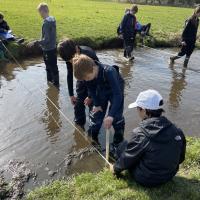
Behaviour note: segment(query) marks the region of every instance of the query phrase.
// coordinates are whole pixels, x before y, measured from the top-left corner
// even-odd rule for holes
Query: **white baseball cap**
[[[150,89],[145,91],[144,91],[139,94],[135,102],[129,105],[128,108],[134,108],[139,107],[145,109],[153,110],[157,110],[161,108],[162,108],[162,104],[160,107],[160,103],[163,99],[161,95],[158,91]]]

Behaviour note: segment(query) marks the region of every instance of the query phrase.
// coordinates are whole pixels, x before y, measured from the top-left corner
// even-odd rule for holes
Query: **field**
[[[106,1],[82,0],[70,1],[72,0],[47,0],[51,11],[51,15],[55,16],[57,20],[58,40],[59,40],[65,37],[70,37],[85,44],[85,43],[97,48],[103,48],[104,44],[116,38],[116,29],[122,18],[125,8],[130,7],[130,4],[125,4]],[[152,34],[154,38],[154,46],[172,46],[179,40],[185,19],[189,17],[192,13],[192,9],[186,8],[169,7],[149,6],[141,6],[139,8],[139,12],[137,16],[138,20],[144,24],[150,22],[152,23]],[[39,39],[40,35],[42,21],[37,12],[36,7],[42,1],[38,0],[26,1],[28,0],[15,0],[13,6],[13,0],[1,0],[1,12],[3,12],[12,29],[16,35],[21,36],[29,40]]]
[[[199,200],[200,194],[200,139],[195,139],[189,138],[188,143],[186,160],[182,166],[178,175],[174,179],[174,180],[163,186],[156,188],[150,189],[144,188],[138,185],[133,181],[131,181],[127,174],[122,179],[118,179],[112,175],[107,169],[97,174],[88,173],[77,176],[68,182],[64,181],[57,181],[47,187],[43,187],[36,190],[32,192],[28,195],[27,200],[66,200],[70,199],[77,200],[135,200],[133,199],[142,200]]]

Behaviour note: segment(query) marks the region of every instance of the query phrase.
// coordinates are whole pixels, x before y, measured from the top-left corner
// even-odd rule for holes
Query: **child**
[[[134,45],[134,43],[136,35],[136,28],[135,30],[136,24],[136,19],[135,15],[138,11],[138,9],[137,5],[133,5],[129,12],[128,9],[120,25],[120,30],[118,32],[121,34],[124,41],[124,57],[129,59],[130,60],[134,60],[134,56],[132,54],[133,49]]]
[[[91,99],[86,97],[88,97],[88,93],[86,83],[83,81],[77,81],[76,86],[76,90],[77,96],[74,96],[73,79],[73,72],[72,61],[76,54],[83,54],[88,56],[94,60],[94,61],[98,61],[99,60],[94,50],[93,51],[90,47],[84,46],[80,46],[76,45],[74,41],[70,39],[65,39],[63,42],[59,43],[58,47],[58,51],[62,59],[66,61],[67,69],[68,73],[67,76],[68,90],[72,105],[74,105],[74,110],[75,120],[74,120],[76,124],[84,129],[84,126],[86,122],[85,105],[88,105],[90,108],[91,100]]]
[[[193,15],[187,20],[186,19],[185,27],[182,34],[182,46],[181,50],[178,54],[177,56],[170,57],[170,64],[174,64],[174,61],[186,55],[186,57],[184,63],[184,67],[187,67],[190,57],[193,52],[194,48],[195,50],[195,45],[197,37],[197,33],[199,24],[200,10],[200,6],[198,6],[195,10]]]
[[[38,9],[39,13],[44,20],[42,28],[42,37],[40,41],[37,42],[41,45],[41,46],[43,50],[43,54],[44,60],[46,66],[47,76],[47,81],[54,84],[58,89],[59,87],[59,73],[57,63],[57,57],[56,38],[56,22],[54,17],[50,16],[49,15],[49,9],[47,4],[45,3],[41,3],[40,5],[39,3]]]
[[[0,39],[6,43],[8,41],[13,41],[17,38],[13,37],[15,36],[11,34],[12,30],[11,32],[9,25],[8,27],[8,23],[4,20],[4,16],[1,12],[0,15]],[[20,43],[24,42],[21,40],[23,39],[16,41]]]
[[[106,129],[110,129],[112,125],[115,131],[113,143],[113,147],[117,147],[119,143],[123,141],[124,129],[125,123],[123,115],[124,101],[124,81],[120,74],[118,70],[119,70],[117,66],[112,66],[104,65],[98,62],[94,62],[90,57],[83,55],[78,56],[73,59],[74,74],[77,79],[86,81],[89,93],[92,98],[94,106],[91,112],[91,116],[88,133],[94,141],[98,142],[98,134],[104,120],[104,126]],[[106,113],[108,107],[108,115]],[[110,101],[110,105],[108,105]]]
[[[0,15],[0,32],[7,32],[11,29],[10,28],[7,23],[4,19],[4,16],[1,12]]]
[[[117,162],[110,168],[115,174],[119,174],[124,170],[129,170],[135,181],[144,186],[148,187],[152,187],[160,185],[165,183],[169,181],[174,177],[177,172],[179,168],[179,164],[183,162],[185,157],[186,143],[185,137],[182,131],[169,121],[166,117],[162,116],[163,111],[163,98],[157,91],[153,90],[147,90],[139,94],[135,103],[129,105],[129,108],[137,108],[138,114],[142,121],[137,128],[133,130],[133,133],[131,139],[120,144],[119,148],[117,150]]]
[[[136,29],[137,33],[139,33],[142,37],[149,36],[149,32],[151,27],[151,23],[145,24],[147,25],[142,25],[141,23],[137,21],[136,24]]]

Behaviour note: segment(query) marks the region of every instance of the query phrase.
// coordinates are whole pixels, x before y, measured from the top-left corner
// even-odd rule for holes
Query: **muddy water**
[[[46,77],[44,65],[40,59],[22,62],[22,69],[12,64],[5,65],[0,67],[0,168],[5,167],[10,159],[28,160],[39,175],[39,181],[49,178],[47,168],[50,170],[57,170],[57,164],[61,163],[67,154],[88,146],[87,142],[63,117],[47,99],[48,96],[60,110],[71,120],[73,120],[73,108],[69,101],[67,89],[66,74],[66,67],[64,62],[60,60],[58,62],[60,74],[61,87],[59,92],[51,85],[46,84]],[[128,63],[122,59],[122,50],[102,51],[98,52],[101,62],[109,64],[117,64],[120,68],[123,75],[126,81],[125,98],[126,136],[128,138],[128,133],[136,126],[139,121],[137,114],[134,110],[128,110],[127,105],[132,102],[140,91],[151,88],[159,90],[165,99],[165,105],[166,115],[184,130],[185,134],[192,136],[200,136],[199,128],[200,120],[199,116],[200,112],[200,89],[199,85],[200,67],[199,62],[200,52],[196,51],[192,57],[190,65],[188,69],[184,71],[181,64],[181,59],[173,68],[168,65],[168,53],[172,53],[174,50],[163,50],[159,51],[143,48],[138,48],[135,52],[136,59],[134,63]],[[60,171],[54,178],[61,178],[65,173],[70,174],[85,171],[96,171],[102,168],[104,164],[96,154],[94,154],[74,163],[72,167],[67,171],[65,169]],[[104,143],[104,137],[101,137],[101,142]]]

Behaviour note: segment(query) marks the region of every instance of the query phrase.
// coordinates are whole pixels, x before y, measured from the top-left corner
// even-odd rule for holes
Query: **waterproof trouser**
[[[43,52],[43,56],[46,67],[47,77],[47,81],[51,82],[57,87],[59,87],[59,73],[57,63],[57,53],[56,49],[52,49],[54,50],[44,51]]]

